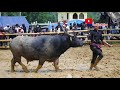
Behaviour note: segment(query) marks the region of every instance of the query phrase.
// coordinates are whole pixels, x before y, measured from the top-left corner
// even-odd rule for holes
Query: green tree
[[[22,16],[26,16],[26,20],[27,19],[29,23],[37,21],[39,23],[44,23],[49,21],[52,22],[57,22],[57,12],[22,12],[21,14]],[[4,16],[19,16],[20,14],[20,12],[1,12],[1,15]]]
[[[98,22],[98,21],[100,18],[100,12],[88,12],[88,16],[86,17],[91,18],[92,18],[94,22]]]

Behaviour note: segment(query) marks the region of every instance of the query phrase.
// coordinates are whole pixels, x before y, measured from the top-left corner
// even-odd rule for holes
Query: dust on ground
[[[28,73],[23,72],[23,71],[20,65],[17,62],[15,68],[16,72],[11,73],[13,72],[9,71],[11,70],[11,64],[12,54],[10,50],[0,50],[0,78],[120,78],[120,45],[112,45],[114,46],[110,48],[106,46],[102,46],[103,52],[104,57],[103,58],[100,62],[98,66],[100,69],[100,71],[92,70],[91,72],[89,69],[90,64],[92,55],[92,53],[88,45],[85,46],[76,48],[72,48],[68,49],[65,53],[60,56],[59,60],[59,66],[62,71],[56,72],[55,71],[54,67],[52,64],[52,63],[45,62],[42,68],[36,73],[32,72],[37,66],[38,65],[38,61],[34,61],[30,62],[29,63],[28,65],[26,61],[23,57],[22,60],[22,62],[26,65],[30,72]]]

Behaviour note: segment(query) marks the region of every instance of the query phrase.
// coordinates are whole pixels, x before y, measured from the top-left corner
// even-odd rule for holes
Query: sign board
[[[88,24],[92,24],[92,18],[87,18],[86,20],[85,18],[85,23]]]
[[[108,24],[102,23],[96,23],[91,25],[95,26],[108,26]]]

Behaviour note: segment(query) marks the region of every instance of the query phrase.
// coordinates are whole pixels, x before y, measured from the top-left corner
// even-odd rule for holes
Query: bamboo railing
[[[18,33],[10,34],[8,33],[4,34],[7,38],[8,39],[0,40],[0,42],[7,42],[7,46],[0,47],[1,48],[9,48],[9,42],[12,40],[8,38],[10,37],[8,36],[16,35],[14,36],[19,36],[24,35],[22,36],[31,35],[51,35],[62,34],[65,32],[62,31],[58,33],[56,32],[47,32],[33,33]],[[100,29],[98,30],[102,30],[106,33],[101,35],[105,36],[120,36],[120,34],[107,34],[106,31],[109,30],[120,30],[120,28],[118,29]],[[91,30],[89,29],[87,30],[69,30],[68,33],[75,33],[84,32],[88,32]],[[105,40],[108,42],[120,42],[120,40]],[[83,35],[85,36],[76,36],[79,38],[87,38],[87,35]],[[84,41],[87,43],[90,41],[88,40]],[[0,34],[0,36],[3,36],[3,34]]]

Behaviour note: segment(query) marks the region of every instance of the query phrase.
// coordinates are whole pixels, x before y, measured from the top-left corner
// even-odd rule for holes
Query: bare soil
[[[113,45],[113,47],[102,46],[103,52],[104,57],[103,58],[98,65],[98,66],[100,69],[99,71],[93,70],[90,71],[89,68],[92,56],[92,53],[88,45],[85,46],[76,48],[72,48],[68,49],[65,53],[60,56],[59,60],[59,66],[62,71],[56,72],[55,71],[54,66],[51,64],[53,63],[45,62],[42,68],[36,73],[32,72],[37,66],[38,65],[38,61],[34,61],[30,62],[27,64],[26,60],[23,58],[22,57],[22,62],[26,65],[30,72],[28,73],[23,72],[23,71],[20,65],[17,62],[15,68],[16,72],[11,73],[11,64],[12,54],[10,50],[0,50],[0,78],[120,78],[120,45]]]

